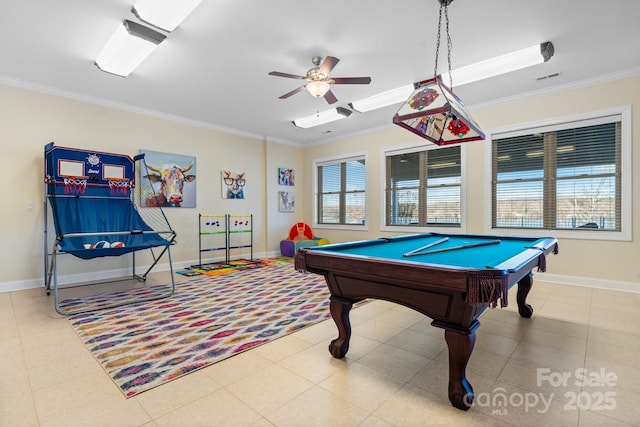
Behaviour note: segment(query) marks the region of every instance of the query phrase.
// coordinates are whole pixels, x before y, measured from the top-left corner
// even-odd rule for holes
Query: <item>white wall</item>
[[[301,171],[301,149],[173,121],[125,111],[10,86],[0,85],[0,155],[2,159],[4,202],[0,204],[0,292],[42,285],[43,276],[43,215],[44,209],[43,146],[52,141],[61,146],[133,155],[142,149],[189,155],[197,157],[197,205],[196,209],[180,208],[166,209],[167,216],[178,235],[177,244],[172,250],[173,262],[181,267],[198,261],[198,213],[223,214],[254,214],[254,256],[277,255],[280,240],[302,213],[301,209],[293,215],[277,212],[277,167],[289,167]],[[59,274],[98,275],[129,267],[130,257],[100,258],[85,263],[69,256],[61,258]],[[222,199],[220,175],[223,169],[247,173],[246,200]],[[144,266],[149,258],[142,258],[138,261]]]
[[[524,123],[623,106],[632,105],[632,170],[637,172],[633,173],[632,189],[633,233],[631,241],[614,241],[566,239],[559,239],[560,254],[548,258],[548,271],[558,279],[563,276],[567,283],[590,283],[595,286],[640,290],[640,199],[638,191],[640,183],[640,121],[640,77],[636,76],[555,93],[471,109],[472,114],[483,129],[488,130]],[[381,206],[384,189],[380,175],[382,149],[423,141],[404,129],[396,126],[371,134],[361,135],[307,148],[304,153],[305,173],[305,193],[313,194],[312,181],[312,161],[316,159],[362,151],[367,153],[367,184],[368,230],[360,231],[321,229],[316,228],[316,234],[326,237],[333,242],[374,238],[388,233],[380,231],[382,216]],[[467,187],[465,202],[468,214],[466,218],[466,233],[486,233],[484,212],[490,212],[486,205],[491,202],[485,198],[485,184],[490,178],[490,171],[485,170],[485,142],[480,141],[465,144],[467,159],[465,172]],[[312,198],[305,197],[305,221],[313,224]]]

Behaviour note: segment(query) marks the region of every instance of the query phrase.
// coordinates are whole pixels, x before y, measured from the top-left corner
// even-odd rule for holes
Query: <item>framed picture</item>
[[[295,204],[295,193],[291,191],[278,191],[279,203],[279,212],[294,212]]]
[[[279,185],[290,186],[294,186],[295,180],[295,172],[293,169],[285,168],[279,168],[278,171],[278,179]]]
[[[237,173],[229,171],[224,170],[221,172],[222,190],[222,199],[245,199],[245,186],[246,182],[245,177],[246,173],[244,172]]]
[[[141,167],[140,186],[141,207],[173,207],[196,208],[196,158],[192,156],[144,150],[140,150],[145,156],[145,161],[147,165],[148,173]],[[154,193],[158,197],[153,197]]]

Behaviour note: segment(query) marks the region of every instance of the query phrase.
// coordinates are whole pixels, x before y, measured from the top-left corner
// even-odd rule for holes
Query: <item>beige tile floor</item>
[[[447,352],[442,330],[431,327],[429,319],[402,306],[377,300],[352,310],[353,335],[348,356],[341,360],[331,358],[326,347],[336,335],[335,325],[329,320],[221,362],[127,400],[85,348],[65,318],[53,311],[53,300],[40,289],[0,294],[0,427],[27,426],[118,426],[170,427],[187,426],[366,426],[627,426],[640,425],[640,374],[640,294],[635,294],[537,282],[528,299],[535,311],[532,319],[519,318],[515,310],[515,294],[509,308],[489,310],[481,316],[475,348],[466,373],[476,393],[476,404],[467,412],[452,408],[447,399]],[[149,284],[167,279],[155,276]]]

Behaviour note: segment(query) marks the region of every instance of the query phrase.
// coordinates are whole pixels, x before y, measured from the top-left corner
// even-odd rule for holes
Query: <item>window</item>
[[[366,164],[364,156],[358,156],[353,158],[316,162],[317,184],[317,224],[324,225],[365,225],[366,212],[365,205],[366,173]]]
[[[492,183],[492,229],[504,229],[553,230],[579,232],[622,233],[625,226],[625,200],[623,188],[627,186],[628,178],[624,173],[626,143],[623,137],[622,113],[556,123],[547,126],[531,127],[525,131],[493,135],[491,143]]]
[[[386,226],[423,227],[461,227],[461,197],[462,193],[461,158],[461,146],[449,146],[443,148],[423,149],[419,151],[386,154]]]

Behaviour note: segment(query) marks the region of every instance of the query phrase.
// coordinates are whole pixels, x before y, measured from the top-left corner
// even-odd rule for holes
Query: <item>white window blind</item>
[[[365,194],[366,186],[366,166],[364,157],[359,157],[328,162],[317,163],[318,200],[317,223],[322,224],[353,225],[364,225],[366,216]]]
[[[622,226],[621,213],[622,199],[621,182],[621,120],[619,115],[598,120],[599,123],[575,123],[570,126],[557,126],[551,130],[545,129],[517,136],[503,137],[493,137],[492,146],[492,228],[510,228],[564,230],[579,230],[584,229],[620,232]]]
[[[428,226],[439,226],[460,227],[461,219],[461,150],[459,145],[441,148],[396,154],[387,154],[386,159],[386,226],[392,226],[423,227]]]

